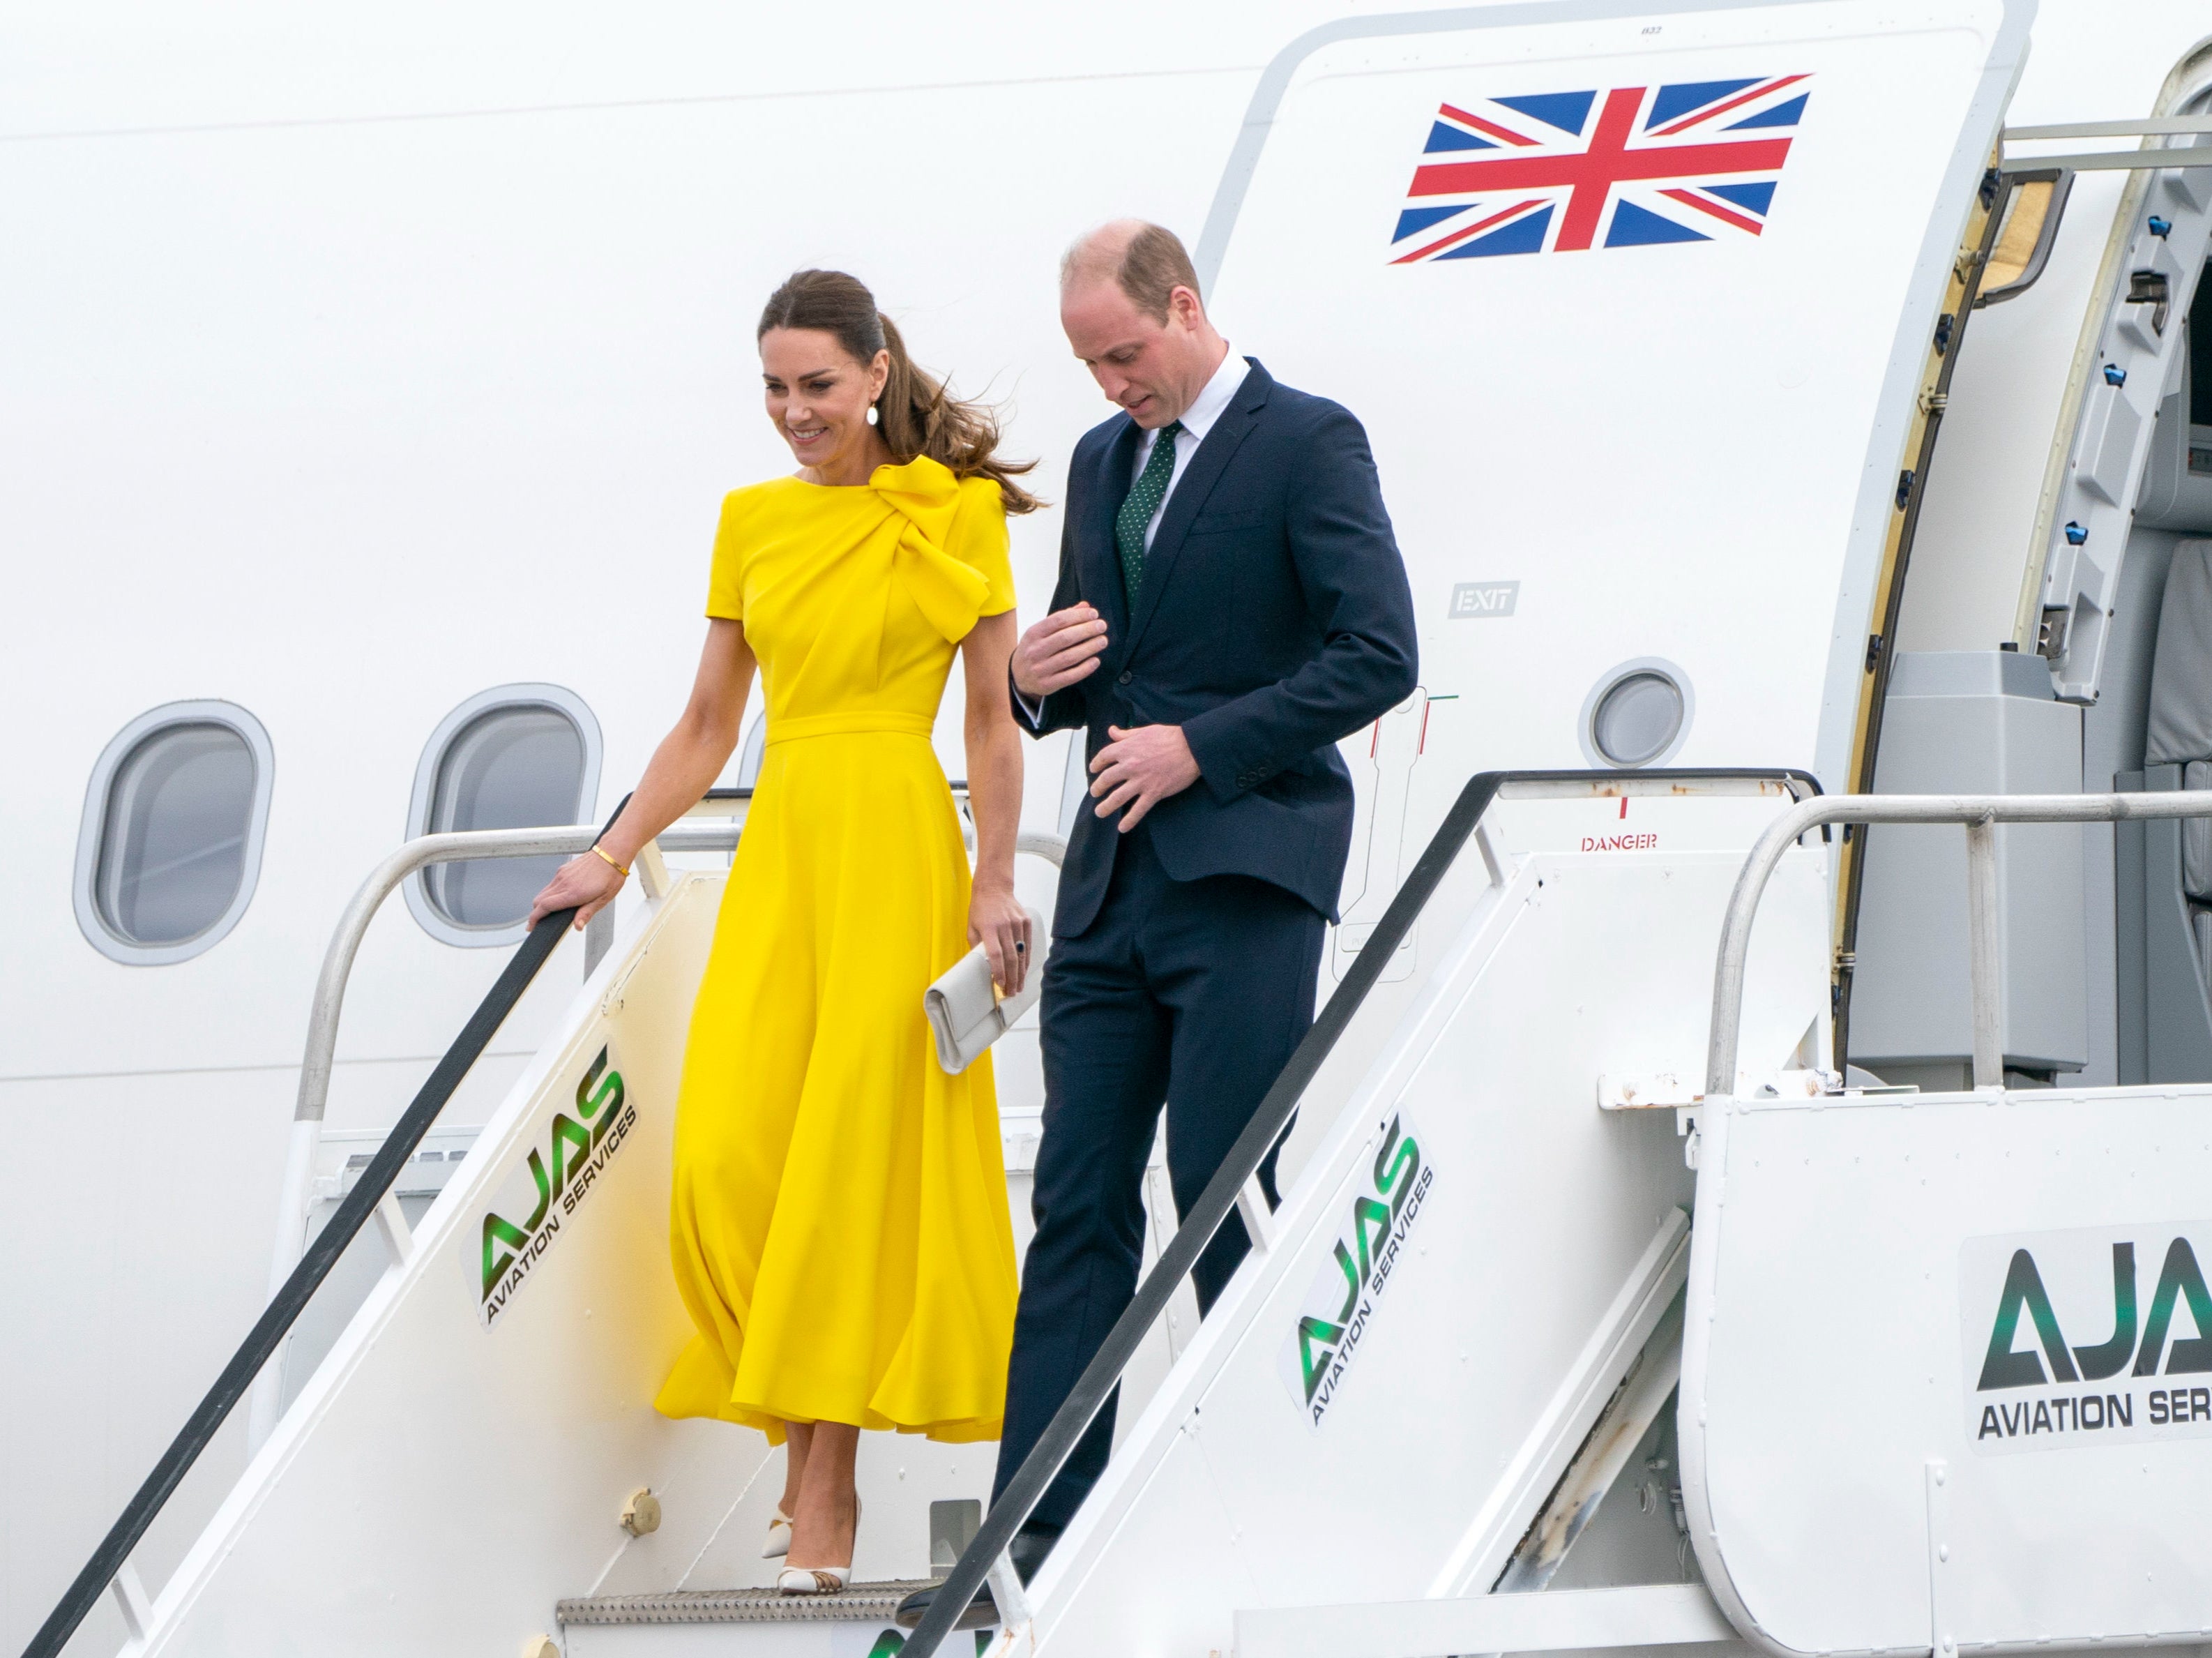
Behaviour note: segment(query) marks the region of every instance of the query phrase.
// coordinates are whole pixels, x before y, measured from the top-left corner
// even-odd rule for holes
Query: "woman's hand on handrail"
[[[526,924],[533,930],[544,917],[574,906],[577,911],[574,924],[580,929],[617,895],[628,879],[624,873],[589,850],[562,866],[544,888],[536,897]]]

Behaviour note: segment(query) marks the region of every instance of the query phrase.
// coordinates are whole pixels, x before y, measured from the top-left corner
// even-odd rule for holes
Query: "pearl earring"
[[[866,422],[872,426],[878,423],[878,413],[877,406],[872,403],[866,411]]]

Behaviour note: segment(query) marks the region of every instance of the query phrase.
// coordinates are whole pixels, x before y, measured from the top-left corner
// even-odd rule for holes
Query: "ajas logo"
[[[1968,1240],[1961,1252],[1961,1317],[1969,1433],[1978,1450],[2050,1448],[2069,1444],[2161,1439],[2212,1432],[2212,1296],[2200,1263],[2199,1243],[2212,1240],[2212,1222],[2119,1228]],[[2156,1263],[2147,1301],[2139,1292],[2151,1263]]]
[[[636,1119],[636,1106],[628,1100],[622,1074],[610,1065],[610,1048],[603,1045],[574,1088],[575,1114],[555,1111],[543,1145],[532,1145],[525,1162],[510,1170],[493,1205],[483,1211],[478,1229],[464,1246],[464,1265],[477,1295],[479,1321],[489,1331],[562,1232],[564,1221],[573,1216],[624,1142]]]
[[[1330,1262],[1316,1275],[1298,1320],[1279,1355],[1279,1372],[1312,1428],[1318,1430],[1371,1324],[1376,1307],[1429,1194],[1435,1170],[1425,1159],[1410,1123],[1395,1115],[1383,1128],[1370,1178],[1351,1204],[1346,1227],[1334,1242]]]

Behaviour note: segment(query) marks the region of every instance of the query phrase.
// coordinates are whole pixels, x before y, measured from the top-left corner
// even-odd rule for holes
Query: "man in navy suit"
[[[1351,777],[1334,745],[1405,699],[1416,686],[1416,637],[1409,589],[1362,425],[1340,405],[1277,383],[1256,360],[1235,357],[1207,320],[1188,255],[1170,231],[1121,221],[1079,241],[1062,263],[1061,320],[1071,344],[1120,412],[1079,441],[1070,468],[1060,574],[1049,614],[1022,637],[1010,667],[1018,718],[1034,735],[1082,730],[1095,805],[1079,815],[1061,875],[1041,1004],[1046,1103],[994,1494],[1004,1490],[1133,1295],[1144,1226],[1140,1182],[1164,1101],[1170,1176],[1179,1214],[1196,1200],[1312,1022],[1325,921],[1334,919],[1354,818]],[[1109,1402],[1016,1540],[1013,1560],[1026,1580],[1096,1480],[1110,1448],[1115,1405]],[[1193,1277],[1201,1312],[1212,1304],[1249,1245],[1233,1214],[1202,1254]],[[981,1598],[963,1623],[988,1620]],[[901,1611],[916,1622],[927,1592]],[[1275,1202],[1271,1156],[1261,1183]]]

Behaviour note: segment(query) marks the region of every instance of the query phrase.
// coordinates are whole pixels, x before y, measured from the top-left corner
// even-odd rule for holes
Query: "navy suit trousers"
[[[1310,1025],[1325,921],[1313,907],[1285,889],[1247,875],[1223,875],[1179,882],[1166,875],[1144,824],[1119,840],[1106,897],[1092,923],[1076,936],[1054,940],[1045,967],[1041,1033],[1046,1100],[1032,1202],[1036,1231],[1027,1253],[994,1497],[1005,1489],[1135,1293],[1145,1224],[1141,1181],[1164,1101],[1167,1111],[1167,1162],[1179,1217],[1200,1196]],[[1110,1453],[1115,1405],[1110,1399],[1029,1521],[1036,1527],[1063,1527],[1097,1479]],[[1211,1306],[1249,1247],[1242,1220],[1232,1212],[1201,1256],[1193,1275],[1201,1313]],[[1270,1202],[1276,1200],[1272,1154],[1261,1175]]]

